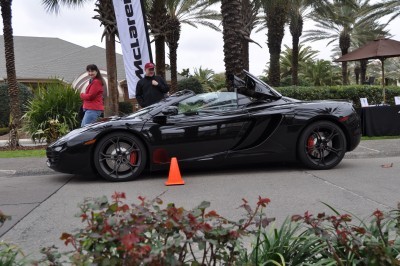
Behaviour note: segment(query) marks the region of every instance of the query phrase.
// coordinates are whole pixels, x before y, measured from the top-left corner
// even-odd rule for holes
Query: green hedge
[[[180,91],[186,89],[191,90],[195,93],[198,94],[203,93],[205,92],[203,87],[199,80],[193,77],[190,77],[179,81],[177,85],[177,90]]]
[[[353,102],[354,106],[360,107],[360,98],[367,98],[370,105],[381,104],[383,100],[383,91],[381,86],[357,85],[350,85],[346,86],[333,86],[311,87],[280,87],[276,88],[279,92],[285,96],[301,100],[315,100],[338,99],[348,100]],[[385,86],[386,102],[387,104],[394,105],[394,96],[400,96],[400,87],[394,86]]]
[[[8,127],[9,123],[10,110],[9,103],[8,84],[6,83],[0,83],[0,127]],[[26,86],[22,84],[18,83],[19,93],[20,104],[21,110],[21,114],[24,114],[26,110],[26,106],[30,99],[32,99],[33,95],[30,89]]]
[[[119,102],[119,115],[123,116],[124,115],[131,114],[133,111],[133,106],[131,102]]]
[[[0,136],[4,135],[9,133],[10,129],[8,127],[2,128],[4,127],[0,127]]]

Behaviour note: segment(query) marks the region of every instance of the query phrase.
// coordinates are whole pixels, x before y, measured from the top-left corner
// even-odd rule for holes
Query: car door
[[[167,116],[164,123],[156,123],[154,119],[146,123],[142,131],[151,141],[153,153],[162,151],[163,155],[167,158],[176,157],[180,160],[211,160],[219,158],[224,158],[227,150],[234,146],[249,120],[248,114],[246,110],[235,105],[233,105],[235,100],[233,94],[224,95],[216,94],[219,98],[214,101],[210,101],[208,97],[206,103],[191,109],[186,107],[182,104],[177,106],[180,110],[177,114]],[[233,100],[228,103],[227,99]],[[193,100],[192,103],[197,101]]]

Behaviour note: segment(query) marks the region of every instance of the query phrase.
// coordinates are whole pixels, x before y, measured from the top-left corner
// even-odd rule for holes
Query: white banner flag
[[[113,0],[114,7],[123,56],[126,75],[129,95],[129,98],[135,98],[136,84],[144,75],[144,65],[148,62],[152,62],[151,50],[147,27],[142,0]]]

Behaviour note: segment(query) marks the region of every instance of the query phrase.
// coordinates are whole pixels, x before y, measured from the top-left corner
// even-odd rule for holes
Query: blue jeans
[[[86,110],[83,118],[81,123],[81,127],[82,127],[86,125],[97,121],[97,120],[100,116],[102,112],[103,111],[95,110]]]

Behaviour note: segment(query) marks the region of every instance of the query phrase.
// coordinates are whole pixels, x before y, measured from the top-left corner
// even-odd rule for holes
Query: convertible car
[[[245,71],[245,78],[232,77],[234,91],[213,92],[196,94],[188,90],[179,91],[160,102],[123,117],[111,117],[72,131],[47,147],[48,166],[58,172],[78,174],[95,173],[110,181],[126,181],[138,178],[145,169],[152,171],[168,169],[172,157],[176,157],[181,168],[196,166],[202,167],[280,161],[300,161],[306,168],[317,169],[329,169],[339,164],[347,152],[356,148],[360,141],[361,135],[360,120],[350,102],[330,100],[306,102],[285,97],[255,76]]]

